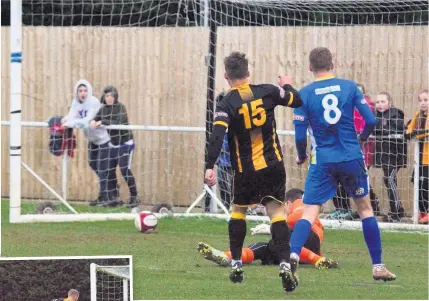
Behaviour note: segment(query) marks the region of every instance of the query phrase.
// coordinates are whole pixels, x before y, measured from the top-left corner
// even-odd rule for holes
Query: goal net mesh
[[[396,210],[401,212],[401,222],[408,224],[414,211],[413,201],[419,192],[411,181],[415,163],[414,142],[405,139],[403,133],[407,123],[419,110],[419,92],[428,86],[428,5],[427,1],[241,1],[191,1],[85,0],[77,2],[44,0],[23,1],[23,33],[22,120],[30,122],[22,130],[22,161],[79,212],[130,212],[126,206],[108,206],[116,203],[106,203],[102,206],[89,206],[88,202],[95,200],[127,201],[135,194],[140,206],[148,209],[157,204],[168,204],[177,212],[183,211],[202,193],[206,141],[211,131],[216,96],[229,89],[224,77],[223,58],[233,51],[246,52],[250,62],[252,83],[276,83],[279,75],[288,74],[294,77],[294,86],[300,88],[314,80],[308,69],[308,55],[313,47],[326,46],[333,52],[336,76],[354,80],[365,87],[365,95],[376,104],[380,91],[388,92],[397,113],[393,119],[376,111],[382,130],[371,140],[367,156],[372,158],[369,174],[380,216]],[[108,102],[108,93],[103,93],[105,85],[117,87],[119,101],[126,109],[129,125],[118,131],[110,130],[112,146],[107,149],[88,140],[84,129],[75,128],[76,144],[72,157],[51,154],[49,146],[50,129],[43,123],[53,116],[66,116],[75,96],[75,85],[81,78],[91,82],[93,96]],[[276,117],[287,174],[286,188],[303,188],[307,167],[296,167],[292,117],[292,110],[278,107]],[[57,201],[57,197],[29,172],[22,171],[22,214],[43,212],[47,202],[52,202],[57,213],[70,213],[69,209]],[[335,220],[356,220],[353,206],[345,199],[336,198],[323,206],[324,217]],[[226,203],[231,199],[231,174],[225,159],[218,163],[219,179],[215,194]],[[102,124],[126,124],[124,110],[115,105],[115,109],[103,108],[101,116]],[[9,29],[2,27],[2,47],[9,48]],[[210,198],[206,196],[194,212],[207,211]],[[2,79],[8,80],[9,64],[3,55]],[[9,102],[2,103],[2,120],[8,121]],[[7,166],[8,142],[3,142],[2,161]],[[388,158],[389,164],[376,165],[375,158]],[[85,117],[88,112],[79,107],[77,118]],[[64,146],[59,137],[53,137],[56,147]],[[2,185],[2,195],[9,195],[8,185]],[[2,94],[7,100],[9,88],[6,84]],[[2,131],[7,138],[7,128],[3,126]]]
[[[97,300],[104,301],[119,301],[130,300],[130,271],[129,267],[112,266],[108,267],[98,266],[96,272],[96,292]],[[127,281],[124,284],[124,280],[129,280]],[[128,287],[124,287],[125,284]],[[124,297],[124,291],[126,295]]]

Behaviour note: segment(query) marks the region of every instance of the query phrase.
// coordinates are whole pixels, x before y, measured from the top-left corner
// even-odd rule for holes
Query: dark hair
[[[247,77],[249,72],[248,67],[248,59],[244,56],[247,56],[243,53],[237,52],[232,52],[231,54],[224,59],[225,70],[228,76],[231,80],[243,79]]]
[[[423,130],[424,130],[426,126],[427,116],[427,112],[424,112],[420,110],[418,116],[418,121],[417,123],[418,129]],[[428,93],[428,91],[429,90],[425,89],[421,91],[420,91],[418,95],[418,99],[420,102],[420,95],[424,93]]]
[[[314,72],[323,71],[327,71],[331,70],[332,62],[332,54],[328,48],[324,47],[318,47],[313,49],[310,53],[309,58],[310,64]]]
[[[298,188],[293,188],[289,190],[288,190],[285,195],[285,200],[288,201],[296,201],[294,200],[299,199],[303,197],[304,191]]]
[[[77,90],[81,87],[83,86],[84,87],[88,89],[86,85],[87,84],[82,84],[84,83],[80,84],[77,88]]]
[[[109,93],[112,93],[115,101],[116,102],[118,101],[118,97],[119,97],[117,89],[113,86],[111,85],[107,85],[109,86],[104,87],[103,92],[101,99],[101,103],[105,103],[105,95]]]

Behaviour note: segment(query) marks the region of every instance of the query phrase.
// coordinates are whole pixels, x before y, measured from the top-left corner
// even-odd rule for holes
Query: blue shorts
[[[320,205],[333,198],[336,193],[338,184],[341,183],[349,195],[354,198],[361,198],[367,195],[369,190],[369,180],[367,170],[363,159],[356,159],[349,161],[332,163],[312,164],[310,165],[305,185],[303,200],[304,204],[313,205]]]

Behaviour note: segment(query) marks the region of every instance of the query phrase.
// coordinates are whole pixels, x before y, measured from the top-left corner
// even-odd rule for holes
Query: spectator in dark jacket
[[[135,147],[133,138],[133,134],[131,130],[126,130],[108,129],[111,140],[109,146],[110,146],[109,153],[109,189],[115,189],[117,181],[116,180],[116,169],[118,164],[122,175],[127,183],[130,193],[130,199],[127,206],[132,207],[138,206],[139,202],[135,179],[131,171],[131,165],[132,157]],[[99,127],[102,125],[129,125],[129,123],[126,109],[124,105],[118,101],[118,92],[116,88],[112,86],[108,86],[104,88],[101,100],[103,106],[97,114],[91,124],[94,127]],[[110,205],[117,205],[115,204],[107,204]]]
[[[399,221],[401,217],[404,217],[404,210],[398,194],[397,183],[397,173],[401,167],[406,167],[407,161],[407,146],[404,137],[405,124],[404,123],[404,112],[392,106],[392,98],[390,94],[386,92],[382,92],[377,95],[375,106],[376,108],[376,115],[377,123],[374,131],[375,141],[375,150],[374,167],[383,169],[383,179],[387,189],[389,200],[390,210],[389,214],[385,216],[384,221]]]

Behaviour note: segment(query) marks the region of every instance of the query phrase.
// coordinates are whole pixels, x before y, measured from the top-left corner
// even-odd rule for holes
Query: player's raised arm
[[[220,154],[223,143],[224,137],[229,124],[229,116],[225,109],[223,108],[222,103],[218,102],[214,116],[214,120],[212,133],[210,138],[209,145],[207,150],[208,154],[208,158],[206,164],[206,170],[213,170],[216,161]],[[206,177],[207,184],[212,185],[215,183],[215,176],[214,171],[211,175],[211,180]]]
[[[273,89],[272,95],[275,103],[284,106],[295,108],[302,106],[302,100],[300,95],[298,91],[292,87],[292,78],[289,76],[280,76],[279,78],[278,87],[272,85]]]
[[[354,99],[354,104],[357,110],[358,110],[365,122],[365,126],[360,135],[359,136],[359,140],[362,141],[366,141],[374,130],[376,123],[376,119],[369,105],[362,94],[357,86],[356,85],[356,89]]]
[[[307,151],[306,153],[307,145],[307,137],[308,119],[306,110],[307,110],[305,103],[299,107],[294,109],[293,120],[295,128],[295,143],[297,151],[297,163],[300,164],[304,163],[307,157]]]

